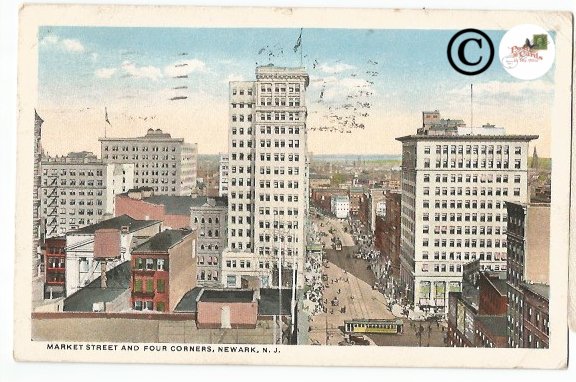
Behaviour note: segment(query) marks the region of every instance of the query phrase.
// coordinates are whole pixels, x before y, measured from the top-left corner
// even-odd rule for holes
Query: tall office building
[[[476,129],[466,128],[462,121],[442,120],[436,111],[433,119],[425,112],[423,116],[424,123],[418,134],[396,138],[403,144],[402,163],[402,196],[401,249],[400,277],[411,303],[425,310],[444,312],[447,306],[448,293],[460,291],[464,264],[479,258],[482,270],[506,270],[506,229],[507,215],[505,201],[527,202],[529,198],[527,180],[529,142],[539,137],[532,135],[504,135],[504,129],[488,125]]]
[[[33,250],[32,259],[33,257],[32,266],[33,276],[38,275],[38,266],[40,250],[39,249],[39,244],[42,238],[41,235],[41,230],[40,207],[41,203],[40,199],[41,173],[40,169],[42,156],[41,133],[41,128],[44,121],[41,118],[35,110],[34,135],[34,167],[33,190]]]
[[[99,222],[105,218],[113,216],[115,212],[115,195],[125,192],[133,187],[134,164],[105,164],[93,154],[88,152],[76,152],[60,157],[52,157],[44,158],[41,165],[42,169],[41,179],[42,179],[40,199],[41,203],[40,215],[42,219],[46,238],[62,235],[69,231]]]
[[[134,164],[134,187],[151,187],[156,195],[191,195],[196,189],[197,165],[197,144],[185,143],[183,138],[172,138],[170,134],[166,133],[159,129],[148,129],[146,136],[133,138],[100,138],[102,160],[106,163]]]
[[[308,171],[305,92],[310,80],[304,68],[291,68],[265,66],[256,68],[256,81],[230,82],[230,105],[228,207],[228,247],[223,256],[222,273],[224,286],[232,288],[259,285],[263,287],[292,285],[294,277],[298,286],[304,285],[302,275],[305,250],[305,224],[307,213]]]

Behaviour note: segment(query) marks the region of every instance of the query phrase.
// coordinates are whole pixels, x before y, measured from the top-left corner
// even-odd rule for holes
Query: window
[[[154,268],[154,260],[152,259],[146,259],[146,270],[153,270]]]
[[[166,311],[165,310],[165,306],[164,302],[157,302],[156,307],[157,309],[155,310],[162,312]]]
[[[141,292],[142,290],[142,280],[140,279],[136,279],[134,282],[134,291],[137,292]]]
[[[157,292],[162,293],[166,292],[165,291],[165,280],[161,279],[158,279],[157,282]]]

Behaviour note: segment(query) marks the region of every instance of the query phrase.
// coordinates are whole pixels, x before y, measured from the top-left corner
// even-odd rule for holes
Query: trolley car
[[[354,319],[344,321],[344,325],[345,333],[370,333],[393,334],[402,334],[403,330],[403,321],[400,319]]]

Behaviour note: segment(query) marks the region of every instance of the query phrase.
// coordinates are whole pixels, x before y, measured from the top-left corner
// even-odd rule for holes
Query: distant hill
[[[360,161],[369,162],[392,161],[401,161],[401,155],[392,155],[388,154],[376,155],[365,155],[343,154],[331,154],[329,155],[313,155],[312,161],[342,162],[347,162]]]

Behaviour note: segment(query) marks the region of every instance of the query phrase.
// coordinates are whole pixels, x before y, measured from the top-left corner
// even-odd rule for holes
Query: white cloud
[[[91,57],[93,61],[97,61],[99,56],[98,53],[93,52],[92,54],[91,52]]]
[[[318,68],[322,71],[326,73],[339,73],[348,70],[355,69],[355,67],[351,65],[343,63],[337,63],[333,65],[329,65],[329,64],[324,63],[318,66]]]
[[[48,35],[43,38],[42,39],[40,42],[42,45],[53,45],[58,43],[59,39],[59,37],[55,35]]]
[[[124,61],[121,66],[126,73],[132,77],[139,78],[146,78],[151,79],[155,81],[163,77],[162,72],[159,68],[152,66],[145,66],[137,67],[133,62],[129,61]]]
[[[243,76],[238,74],[230,74],[222,81],[225,83],[227,83],[235,81],[243,81],[245,80]]]
[[[164,68],[164,73],[166,76],[173,77],[186,75],[190,74],[194,72],[206,72],[206,66],[204,62],[195,58],[190,60],[183,60],[175,62],[169,65]]]
[[[520,97],[525,96],[527,92],[545,93],[549,93],[553,91],[553,84],[542,80],[536,81],[509,82],[495,81],[474,84],[473,91],[475,95],[497,96],[501,97],[505,96]],[[466,96],[470,94],[470,86],[465,86],[460,88],[451,90],[450,94]]]
[[[70,52],[84,52],[85,50],[84,46],[79,40],[73,39],[65,39],[61,40],[59,36],[55,35],[48,35],[41,39],[40,44],[44,46],[53,46],[58,49]]]
[[[77,40],[73,39],[63,39],[61,43],[64,49],[71,52],[83,52],[85,49],[81,42]]]
[[[112,77],[117,70],[116,68],[99,68],[101,69],[97,69],[95,72],[96,77],[101,78],[107,79]]]

